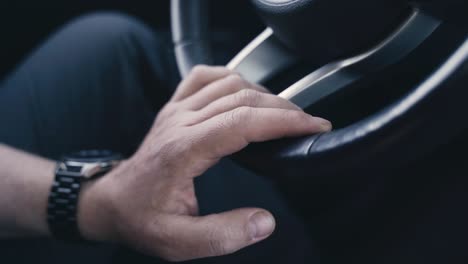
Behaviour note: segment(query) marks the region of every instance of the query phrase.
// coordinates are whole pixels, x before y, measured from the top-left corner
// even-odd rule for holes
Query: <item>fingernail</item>
[[[312,117],[314,122],[318,123],[320,127],[323,132],[327,132],[332,130],[332,123],[329,121],[325,119],[318,117]]]
[[[253,239],[260,239],[265,237],[269,235],[274,231],[275,223],[274,218],[269,214],[265,212],[257,212],[250,217],[249,222],[249,231],[252,238]]]

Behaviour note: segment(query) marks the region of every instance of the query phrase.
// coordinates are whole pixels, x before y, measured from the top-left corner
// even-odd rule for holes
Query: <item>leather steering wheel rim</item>
[[[388,167],[396,166],[434,149],[465,129],[467,124],[461,122],[468,107],[466,103],[468,79],[468,41],[466,36],[449,57],[428,77],[402,98],[378,112],[349,126],[324,134],[294,139],[289,139],[251,145],[247,149],[236,156],[237,160],[250,169],[270,175],[286,174],[290,177],[310,176],[309,168],[313,167],[314,175],[328,175],[338,169]],[[180,73],[184,76],[197,64],[210,64],[211,60],[207,37],[208,27],[206,19],[207,0],[172,0],[172,30],[176,57]]]

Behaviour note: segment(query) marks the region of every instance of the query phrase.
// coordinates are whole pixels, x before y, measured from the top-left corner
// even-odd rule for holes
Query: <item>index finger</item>
[[[216,159],[221,158],[239,151],[252,142],[261,142],[280,138],[302,136],[330,131],[332,127],[331,123],[327,120],[309,115],[301,111],[286,109],[241,107],[236,109],[216,116],[201,123],[196,126],[200,133],[203,134],[201,146],[209,146],[209,158]]]

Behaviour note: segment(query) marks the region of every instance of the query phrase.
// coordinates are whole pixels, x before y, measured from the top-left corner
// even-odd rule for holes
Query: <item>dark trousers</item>
[[[137,21],[125,16],[114,14],[97,14],[81,18],[67,25],[29,56],[0,86],[0,142],[52,159],[56,159],[69,152],[86,149],[109,149],[130,155],[134,152],[151,125],[157,111],[169,97],[177,81],[175,66],[169,47],[162,38]],[[203,260],[202,263],[315,263],[311,242],[305,235],[303,224],[289,212],[271,183],[238,167],[230,161],[223,161],[200,178],[196,183],[196,189],[202,213],[205,214],[245,206],[258,206],[271,210],[277,219],[278,229],[271,239],[228,257]],[[0,243],[0,263],[98,263],[141,262],[155,263],[155,259],[141,256],[130,251],[107,245],[68,245],[50,240],[21,241],[4,241]]]

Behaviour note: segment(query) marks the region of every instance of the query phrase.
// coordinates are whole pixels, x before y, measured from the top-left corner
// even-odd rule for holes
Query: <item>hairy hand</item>
[[[171,261],[177,261],[228,254],[267,238],[274,231],[275,223],[273,216],[265,210],[256,208],[245,208],[213,215],[199,216],[193,180],[226,156],[241,150],[252,142],[259,142],[280,138],[306,135],[331,130],[331,124],[327,120],[310,116],[290,102],[270,93],[264,88],[246,81],[236,74],[222,67],[197,66],[179,86],[172,99],[160,112],[152,128],[136,154],[108,175],[87,188],[81,208],[80,224],[83,234],[90,239],[121,242],[152,255],[156,255]]]

